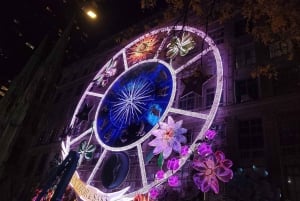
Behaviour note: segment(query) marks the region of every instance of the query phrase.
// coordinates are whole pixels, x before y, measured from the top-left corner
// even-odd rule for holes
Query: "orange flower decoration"
[[[154,50],[158,41],[157,36],[153,35],[146,37],[134,45],[129,49],[129,56],[128,60],[133,63],[136,62],[138,62],[147,58],[147,56],[155,52],[154,51]]]
[[[151,201],[151,200],[148,195],[144,194],[139,194],[135,196],[133,200],[134,201]]]

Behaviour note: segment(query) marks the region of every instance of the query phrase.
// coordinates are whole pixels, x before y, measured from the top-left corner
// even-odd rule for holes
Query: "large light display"
[[[199,189],[205,191],[211,189],[217,192],[216,185],[202,187],[207,180],[203,181],[199,178],[208,172],[217,176],[208,175],[215,183],[215,178],[219,178],[214,172],[213,162],[205,157],[211,155],[218,159],[218,164],[226,164],[227,178],[221,181],[228,181],[232,176],[230,165],[220,153],[209,152],[205,155],[200,154],[208,133],[217,111],[221,96],[223,81],[223,68],[220,53],[212,39],[199,29],[187,26],[171,26],[154,30],[137,38],[118,52],[105,64],[99,67],[99,71],[84,92],[75,110],[70,126],[74,131],[68,140],[63,143],[63,152],[65,156],[69,150],[77,150],[84,142],[85,147],[90,147],[89,144],[97,144],[95,153],[88,152],[90,157],[93,153],[93,160],[78,167],[71,184],[81,199],[86,201],[97,200],[131,199],[135,196],[149,192],[153,200],[158,194],[157,187],[167,181],[171,187],[181,185],[176,174],[187,161],[191,154],[195,152],[204,159],[200,162],[195,162],[193,166],[199,173],[195,175],[194,180]],[[182,93],[186,87],[182,80],[192,76],[194,72],[200,72],[208,78],[205,82],[193,83],[193,87],[199,87],[202,94],[198,94],[201,103],[194,107],[182,107]],[[207,88],[214,88],[214,98],[209,108],[205,102]],[[205,159],[213,164],[205,169],[201,169]],[[115,193],[119,197],[114,199],[111,193],[122,189],[119,193]],[[193,135],[185,136],[193,130]],[[191,100],[189,104],[195,105]],[[209,65],[204,61],[210,61]],[[86,153],[84,149],[80,153]],[[154,165],[158,161],[158,166]]]

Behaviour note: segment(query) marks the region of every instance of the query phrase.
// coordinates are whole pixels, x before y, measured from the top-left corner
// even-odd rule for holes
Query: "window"
[[[215,92],[215,88],[210,88],[206,90],[206,105],[205,103],[206,108],[210,108],[212,106],[214,99]]]
[[[241,103],[256,100],[258,97],[258,87],[257,80],[255,79],[250,79],[248,80],[240,80],[235,82],[235,87],[236,103]]]
[[[249,45],[245,46],[242,46],[237,48],[236,51],[236,69],[246,68],[250,68],[253,67],[256,62],[256,60],[255,49],[253,45]]]
[[[179,107],[182,109],[189,110],[201,107],[202,102],[201,100],[201,96],[193,92],[191,92],[189,93],[184,96],[180,98]]]
[[[289,51],[291,44],[288,40],[288,42],[286,41],[278,41],[270,45],[269,46],[269,50],[270,58],[278,57],[284,55],[288,54],[289,52]]]
[[[291,156],[296,155],[300,155],[300,124],[299,113],[297,112],[295,113],[280,114],[279,130],[280,144],[282,152],[284,155]]]
[[[214,40],[215,44],[218,44],[216,45],[224,43],[224,28],[222,27],[223,28],[219,28],[215,30],[209,32],[209,36]]]
[[[239,146],[241,152],[240,153],[242,158],[258,158],[263,156],[264,142],[263,134],[262,123],[261,119],[249,119],[251,120],[246,120],[240,121],[238,122]]]

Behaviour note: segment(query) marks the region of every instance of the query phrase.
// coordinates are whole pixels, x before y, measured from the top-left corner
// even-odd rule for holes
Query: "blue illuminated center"
[[[136,66],[120,76],[109,89],[101,103],[97,118],[97,132],[101,141],[105,144],[111,147],[121,147],[126,146],[135,142],[148,133],[159,120],[164,113],[171,99],[173,83],[171,74],[169,70],[164,64],[157,62],[148,62]]]

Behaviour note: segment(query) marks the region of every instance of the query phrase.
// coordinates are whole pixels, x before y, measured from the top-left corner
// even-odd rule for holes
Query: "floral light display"
[[[163,153],[163,157],[164,159],[168,158],[171,154],[173,150],[179,153],[181,152],[181,143],[186,143],[186,137],[182,134],[184,134],[188,131],[184,128],[181,128],[183,120],[176,122],[175,122],[171,116],[169,116],[167,122],[159,122],[159,124],[160,128],[153,131],[152,133],[156,138],[149,143],[150,146],[154,146],[155,148],[152,153],[156,154]]]
[[[229,182],[233,177],[233,171],[230,169],[233,165],[231,160],[225,158],[225,154],[219,150],[214,152],[211,144],[217,133],[215,130],[209,129],[204,134],[203,140],[200,140],[194,150],[190,150],[189,146],[186,143],[186,138],[183,134],[187,132],[187,129],[181,127],[183,122],[182,120],[175,122],[171,116],[168,115],[167,122],[159,122],[159,128],[151,132],[155,138],[148,145],[156,147],[153,151],[154,154],[160,154],[158,160],[158,165],[160,169],[156,174],[155,178],[158,180],[164,179],[166,175],[163,169],[163,161],[160,161],[168,158],[172,153],[173,149],[179,156],[172,157],[167,161],[166,166],[168,170],[173,172],[180,168],[180,158],[187,156],[189,152],[193,152],[193,160],[191,163],[192,168],[197,171],[193,176],[193,180],[198,189],[203,192],[207,192],[210,190],[217,194],[219,193],[219,181],[224,182]],[[172,174],[167,180],[168,185],[171,187],[176,187],[180,186],[180,179],[178,175]],[[159,197],[159,190],[155,187],[149,190],[150,197],[155,200]]]
[[[233,173],[231,169],[230,168],[232,165],[232,161],[225,159],[225,156],[223,152],[219,151],[216,152],[208,156],[202,157],[201,156],[193,161],[193,168],[199,172],[195,174],[193,178],[194,182],[199,189],[204,192],[208,192],[211,188],[216,194],[219,192],[219,184],[218,180],[222,181],[223,182],[228,182],[233,177]]]
[[[165,191],[169,189],[180,190],[185,188],[182,179],[187,179],[186,168],[189,164],[196,174],[193,176],[195,184],[201,191],[206,192],[210,190],[218,192],[218,182],[226,182],[232,177],[230,168],[232,164],[227,160],[222,152],[213,149],[211,142],[217,134],[214,130],[207,130],[211,125],[217,111],[223,87],[223,72],[222,59],[219,51],[212,39],[199,29],[193,27],[177,26],[164,27],[154,30],[136,39],[124,47],[109,60],[98,72],[84,92],[76,108],[69,126],[78,129],[72,134],[71,138],[62,143],[62,151],[64,155],[70,150],[78,149],[78,144],[87,138],[88,133],[92,136],[88,142],[93,143],[97,142],[102,149],[97,149],[97,163],[92,167],[86,167],[78,168],[73,179],[73,184],[78,183],[82,184],[75,186],[71,184],[74,190],[82,200],[89,201],[96,196],[104,200],[113,201],[109,194],[102,191],[102,187],[94,186],[106,158],[112,153],[117,151],[125,153],[129,150],[136,150],[136,158],[139,162],[137,170],[141,171],[135,176],[142,181],[136,183],[127,193],[129,187],[122,190],[122,201],[126,198],[133,200],[158,200],[167,195]],[[181,108],[178,102],[180,87],[182,83],[178,82],[183,74],[189,73],[202,59],[207,57],[215,59],[215,78],[210,80],[215,82],[214,102],[208,112],[197,110],[188,110]],[[84,143],[80,152],[81,159],[88,159],[92,155],[87,147],[90,143]],[[92,129],[87,125],[78,120],[86,121],[86,117],[91,117],[93,113],[93,125]],[[88,103],[97,106],[88,111],[85,105]],[[199,123],[188,134],[186,128],[191,128],[199,119]],[[184,125],[180,117],[192,120]],[[157,169],[153,168],[153,159],[157,160]],[[200,53],[201,44],[205,45]],[[154,176],[152,170],[157,173]],[[202,43],[196,44],[199,40]],[[179,60],[175,61],[177,56]]]
[[[116,65],[117,65],[117,61],[113,60],[112,59],[106,68],[105,68],[104,72],[100,73],[94,80],[94,83],[99,87],[104,87],[108,84],[109,78],[114,76],[116,74],[117,70]]]
[[[129,55],[128,60],[133,63],[138,62],[147,58],[148,55],[153,54],[156,47],[157,42],[158,44],[158,39],[156,35],[150,35],[152,36],[147,36],[142,40],[136,44],[132,46],[129,50]]]
[[[173,59],[179,54],[180,56],[184,56],[188,54],[190,50],[192,50],[195,46],[196,44],[194,40],[190,35],[189,33],[184,32],[181,38],[180,40],[180,38],[176,36],[172,38],[170,42],[167,46],[168,50],[166,54],[167,57],[171,59]]]

